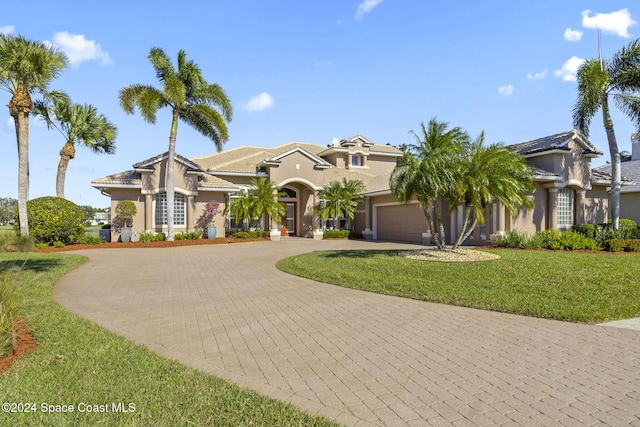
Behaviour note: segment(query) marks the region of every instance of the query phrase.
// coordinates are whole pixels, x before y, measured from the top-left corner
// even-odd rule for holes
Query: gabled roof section
[[[362,146],[366,147],[370,147],[374,145],[376,145],[375,144],[360,134],[358,134],[351,137],[344,139],[339,142],[340,146],[350,146],[355,145],[359,142],[361,142]]]
[[[584,154],[595,156],[601,156],[603,153],[596,148],[582,133],[577,130],[570,131],[556,134],[508,146],[514,151],[525,156],[528,156],[549,151],[561,150],[569,152],[568,143],[575,140],[585,148]]]
[[[144,160],[133,165],[134,169],[149,169],[155,164],[159,163],[168,158],[168,152],[166,152],[145,160]],[[176,153],[174,157],[175,161],[184,165],[188,170],[193,171],[202,171],[199,165],[184,157]]]
[[[318,160],[322,163],[327,163],[323,160],[316,157],[318,153],[324,150],[324,147],[315,144],[302,142],[291,142],[272,148],[249,146],[238,147],[206,156],[192,158],[191,161],[198,164],[202,169],[207,170],[213,173],[219,172],[220,173],[231,174],[235,173],[242,174],[255,174],[257,166],[266,161],[278,161],[273,159],[282,155],[296,149],[300,149]]]
[[[290,155],[295,153],[299,153],[307,157],[314,162],[316,167],[325,168],[329,168],[331,165],[327,162],[319,157],[315,155],[310,153],[301,147],[295,147],[287,151],[281,153],[269,159],[264,159],[266,160],[260,164],[272,163],[278,163],[284,158]]]

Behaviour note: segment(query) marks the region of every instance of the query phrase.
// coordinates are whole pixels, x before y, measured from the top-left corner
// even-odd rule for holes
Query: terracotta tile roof
[[[516,144],[507,146],[519,154],[525,155],[553,150],[568,150],[567,144],[572,140],[577,139],[585,148],[588,153],[602,154],[583,134],[576,130],[572,130],[570,131],[556,134]]]

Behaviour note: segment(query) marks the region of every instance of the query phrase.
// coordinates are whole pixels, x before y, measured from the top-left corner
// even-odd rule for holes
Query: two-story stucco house
[[[224,209],[240,191],[248,189],[252,178],[264,177],[283,189],[286,196],[278,200],[286,206],[286,217],[270,219],[271,238],[278,241],[283,225],[290,236],[321,238],[320,221],[312,209],[319,201],[318,193],[326,184],[343,178],[360,180],[366,185],[365,198],[359,204],[352,228],[368,239],[405,241],[429,244],[431,239],[423,212],[417,201],[406,204],[396,201],[389,188],[389,178],[402,152],[393,146],[376,144],[361,135],[356,135],[329,146],[322,146],[310,143],[293,142],[272,148],[244,146],[205,156],[188,159],[176,154],[175,185],[175,227],[177,231],[197,228],[201,222],[203,205],[210,200],[217,200]],[[497,202],[487,208],[485,225],[478,227],[467,243],[481,245],[497,233],[515,229],[531,233],[548,228],[567,228],[576,223],[606,221],[608,206],[606,188],[608,183],[606,174],[592,172],[591,158],[603,155],[586,138],[575,130],[511,146],[514,150],[524,155],[534,167],[537,190],[532,196],[536,207],[512,217]],[[132,200],[138,206],[138,213],[133,222],[134,231],[153,230],[159,232],[166,231],[166,211],[165,178],[167,153],[133,164],[132,170],[93,180],[91,185],[111,197],[112,211],[120,200]],[[460,228],[462,209],[458,207],[447,214],[447,234],[453,240]],[[230,220],[221,213],[214,220],[218,237],[223,237]]]

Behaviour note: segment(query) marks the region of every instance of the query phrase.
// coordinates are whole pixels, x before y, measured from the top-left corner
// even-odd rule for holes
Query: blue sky
[[[572,129],[571,111],[576,98],[576,84],[572,77],[582,59],[597,57],[597,28],[602,30],[602,53],[605,59],[640,35],[640,8],[630,1],[523,1],[503,0],[440,2],[423,0],[227,1],[155,2],[114,0],[109,2],[64,1],[64,8],[57,2],[30,1],[28,13],[7,13],[0,17],[0,31],[54,44],[69,55],[72,63],[50,87],[66,91],[76,103],[91,103],[119,128],[116,155],[95,155],[82,146],[77,148],[76,158],[70,161],[66,179],[66,197],[78,204],[105,208],[110,201],[89,185],[92,179],[130,169],[132,164],[167,150],[170,121],[168,110],[160,113],[156,125],[147,124],[138,114],[126,116],[118,105],[118,90],[133,83],[158,84],[147,56],[151,47],[161,47],[174,61],[180,48],[200,66],[207,81],[221,84],[231,99],[235,110],[226,149],[244,145],[273,146],[296,140],[324,145],[360,133],[379,144],[398,144],[414,142],[408,132],[434,117],[475,134],[485,129],[488,142],[516,143]],[[32,120],[30,131],[31,198],[55,194],[55,175],[63,137]],[[4,166],[0,172],[0,197],[17,197],[17,157],[14,126],[6,109],[0,109],[0,141]],[[187,157],[206,155],[216,150],[211,142],[181,123],[178,131],[177,152]],[[630,150],[630,135],[634,130],[629,120],[616,110],[612,112],[620,150]],[[607,161],[608,146],[599,115],[594,120],[589,139],[606,154],[594,164]],[[8,92],[0,92],[2,106],[10,100]]]

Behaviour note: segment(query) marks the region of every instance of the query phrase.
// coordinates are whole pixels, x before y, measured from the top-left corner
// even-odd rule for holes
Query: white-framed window
[[[359,155],[353,154],[355,155],[351,155],[351,165],[354,166],[358,166],[356,167],[362,166],[362,159],[360,155]]]
[[[570,226],[574,225],[574,214],[575,210],[574,205],[575,194],[574,190],[567,188],[563,188],[558,190],[557,197],[557,225],[563,227]]]
[[[186,204],[184,195],[180,194],[174,193],[174,226],[184,226],[186,223]],[[166,193],[161,193],[156,196],[155,213],[155,226],[167,225],[167,200]]]

